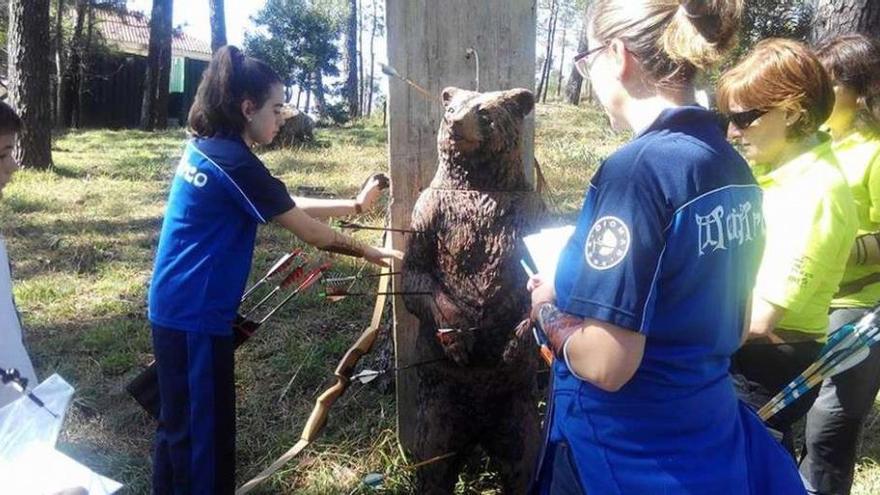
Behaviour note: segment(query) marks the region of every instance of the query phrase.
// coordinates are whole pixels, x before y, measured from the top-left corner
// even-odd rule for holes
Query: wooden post
[[[536,0],[387,0],[387,39],[389,64],[402,75],[421,85],[437,98],[430,100],[400,80],[389,80],[389,154],[393,200],[391,211],[393,227],[410,228],[412,207],[421,190],[429,185],[437,166],[437,133],[443,114],[439,96],[443,88],[451,85],[474,91],[476,82],[475,59],[466,55],[469,48],[474,48],[480,58],[479,90],[483,92],[521,87],[534,90],[535,72]],[[414,444],[415,421],[419,405],[416,373],[398,372],[396,384],[399,438],[404,448],[410,450]],[[396,362],[399,367],[424,360],[425,352],[416,340],[418,321],[405,310],[402,299],[394,297],[394,327]],[[529,178],[533,161],[534,117],[527,118],[524,136],[524,162]],[[394,239],[395,248],[405,249],[405,236],[397,234]]]

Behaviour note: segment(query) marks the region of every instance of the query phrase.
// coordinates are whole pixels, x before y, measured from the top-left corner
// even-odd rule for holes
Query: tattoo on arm
[[[327,245],[321,248],[321,250],[360,258],[364,257],[366,253],[366,246],[351,238],[337,232],[334,232],[333,240]]]
[[[547,337],[554,352],[558,357],[562,357],[563,349],[566,340],[573,334],[583,328],[584,320],[578,317],[565,313],[551,303],[546,302],[533,309],[533,319]]]

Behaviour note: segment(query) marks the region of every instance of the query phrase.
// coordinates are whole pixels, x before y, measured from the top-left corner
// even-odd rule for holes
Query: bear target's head
[[[503,91],[479,93],[448,86],[441,94],[444,107],[444,115],[438,136],[438,145],[441,152],[464,157],[475,155],[495,155],[506,152],[519,152],[519,144],[523,120],[534,108],[534,96],[531,91],[520,88]]]

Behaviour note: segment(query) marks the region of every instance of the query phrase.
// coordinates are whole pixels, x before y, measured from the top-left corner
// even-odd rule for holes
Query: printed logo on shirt
[[[698,229],[698,257],[720,250],[726,250],[733,246],[740,246],[747,242],[751,242],[763,227],[763,217],[758,209],[754,211],[751,202],[746,202],[727,210],[721,205],[717,206],[706,215],[694,214]]]
[[[629,227],[619,218],[611,216],[607,216],[599,219],[593,224],[587,237],[585,248],[585,255],[587,263],[596,270],[604,270],[612,268],[621,262],[626,256],[630,248],[631,240]]]
[[[198,188],[204,187],[208,181],[207,175],[199,171],[198,168],[183,159],[179,164],[176,171],[176,175],[180,177],[187,182]]]
[[[813,275],[807,271],[807,258],[802,256],[794,261],[789,271],[787,278],[788,283],[795,286],[798,289],[804,289],[812,281]]]

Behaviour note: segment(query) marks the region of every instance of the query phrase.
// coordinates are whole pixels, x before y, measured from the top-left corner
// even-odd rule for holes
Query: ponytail
[[[874,133],[880,133],[880,40],[866,35],[853,33],[837,36],[820,44],[815,50],[817,57],[834,81],[845,86],[857,94],[860,107],[858,117],[861,123]]]
[[[244,130],[245,118],[241,110],[241,103],[246,99],[252,100],[259,109],[268,99],[272,85],[282,83],[276,72],[260,60],[245,56],[236,46],[226,45],[217,51],[203,75],[188,117],[189,127],[196,136],[205,137],[228,133],[239,134]]]

